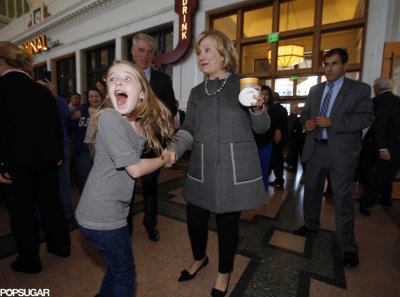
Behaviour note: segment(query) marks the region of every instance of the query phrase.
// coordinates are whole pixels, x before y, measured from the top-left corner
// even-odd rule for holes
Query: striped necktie
[[[322,105],[320,109],[319,116],[323,116],[326,117],[327,115],[329,105],[331,97],[332,96],[334,83],[327,83],[327,85],[329,88],[329,89],[323,100],[323,101]],[[316,136],[316,137],[319,141],[322,137],[322,134],[323,128],[317,127]]]

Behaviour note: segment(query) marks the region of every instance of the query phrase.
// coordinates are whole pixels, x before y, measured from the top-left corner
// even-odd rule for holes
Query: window
[[[233,40],[237,39],[236,38],[237,20],[237,15],[235,14],[231,14],[227,16],[220,17],[214,20],[212,24],[212,28],[215,30],[218,30],[223,32],[228,35],[227,36]]]
[[[361,59],[361,53],[363,41],[363,31],[361,27],[357,29],[353,29],[349,30],[339,31],[329,33],[325,33],[321,35],[321,51],[324,52],[337,47],[340,45],[340,47],[346,48],[348,52],[349,58],[349,64],[360,63]]]
[[[268,6],[262,8],[250,10],[244,12],[243,33],[243,37],[246,38],[272,33],[272,6]]]
[[[109,45],[87,52],[87,89],[88,89],[95,85],[96,81],[101,80],[105,81],[108,69],[111,65],[115,58],[115,45]]]
[[[62,97],[68,100],[72,94],[76,92],[76,64],[75,55],[67,58],[56,61],[57,85],[57,93]]]
[[[314,25],[315,5],[315,0],[293,0],[280,3],[279,17],[279,30],[280,32],[315,26]]]
[[[365,0],[323,0],[322,20],[322,24],[326,24],[354,19],[364,17],[365,13]]]
[[[323,56],[326,51],[338,47],[346,48],[349,54],[349,64],[351,64],[351,71],[345,75],[359,80],[362,72],[362,57],[364,49],[364,31],[367,23],[366,14],[367,5],[365,0],[268,0],[250,6],[247,4],[225,12],[210,15],[210,28],[221,30],[233,40],[239,56],[238,72],[243,75],[259,78],[260,83],[265,82],[284,99],[291,103],[303,102],[309,91],[310,87],[320,82],[324,75],[323,62]],[[269,33],[279,32],[279,40],[274,42],[267,42]]]

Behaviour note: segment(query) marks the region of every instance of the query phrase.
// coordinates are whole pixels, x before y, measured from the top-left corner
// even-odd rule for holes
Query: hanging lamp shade
[[[291,45],[288,45],[278,46],[278,66],[282,68],[286,68],[290,66],[298,64],[302,62],[304,57],[304,47],[299,45],[289,44]],[[271,50],[269,50],[268,53],[268,60],[270,64],[271,62]]]

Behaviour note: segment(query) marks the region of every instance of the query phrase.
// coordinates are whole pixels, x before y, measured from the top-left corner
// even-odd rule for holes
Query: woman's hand
[[[10,184],[12,183],[11,177],[6,171],[4,174],[0,174],[0,181],[1,183]]]
[[[257,102],[251,103],[251,106],[253,113],[258,114],[262,112],[263,108],[264,101],[262,98],[261,92],[261,88],[259,85],[255,85],[254,88],[255,89],[258,91],[258,96],[254,95],[253,94],[253,98],[257,100]]]
[[[164,168],[170,168],[176,161],[176,152],[174,150],[170,149],[166,149],[163,151],[163,155],[165,159],[167,155],[169,157],[168,162],[165,162]]]

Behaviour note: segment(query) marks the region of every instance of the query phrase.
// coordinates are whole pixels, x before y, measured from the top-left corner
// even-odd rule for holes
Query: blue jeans
[[[272,144],[260,145],[257,144],[258,152],[259,157],[261,166],[262,174],[265,190],[266,194],[268,192],[269,178],[270,172],[269,167],[270,169],[270,163],[272,152],[273,145]]]
[[[127,226],[114,230],[91,230],[80,226],[82,232],[92,246],[100,251],[102,257],[108,268],[101,285],[100,297],[135,297],[135,289],[136,273],[132,250],[131,240]]]
[[[91,158],[90,154],[90,149],[89,144],[83,143],[80,148],[78,153],[75,158],[75,163],[78,171],[79,177],[79,190],[80,194],[82,194],[86,181],[89,175],[89,174],[94,162],[93,158]]]

